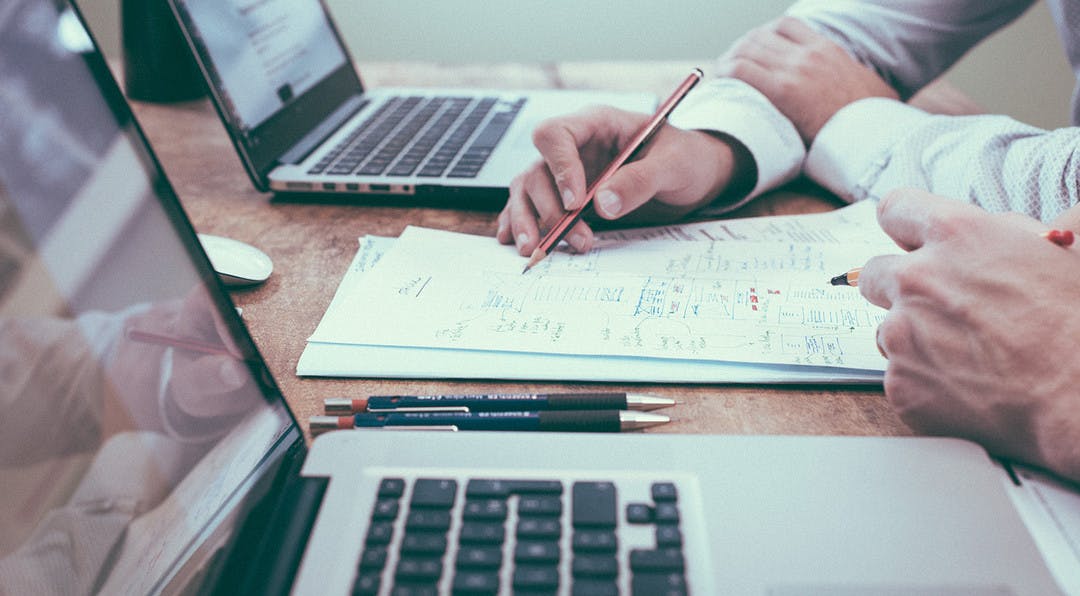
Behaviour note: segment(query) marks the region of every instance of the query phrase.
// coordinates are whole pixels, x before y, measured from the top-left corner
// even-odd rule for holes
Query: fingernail
[[[527,233],[522,233],[517,236],[516,242],[518,246],[523,246],[529,243],[530,239]]]
[[[506,229],[506,225],[502,222],[500,221],[497,226],[496,236],[499,237],[503,236]]]
[[[561,195],[564,207],[567,210],[571,209],[575,202],[575,195],[570,189],[566,189],[562,191]]]
[[[617,194],[610,190],[603,190],[598,193],[596,197],[597,207],[605,214],[612,217],[619,215],[621,208],[621,199]]]
[[[240,363],[231,359],[223,361],[219,368],[219,378],[223,386],[230,390],[237,389],[243,386],[246,381],[246,372],[240,369]]]
[[[570,236],[568,240],[571,246],[578,252],[582,252],[585,244],[585,236],[579,233],[575,233]]]

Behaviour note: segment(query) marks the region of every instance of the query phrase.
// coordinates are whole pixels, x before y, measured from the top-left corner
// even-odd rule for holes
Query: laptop
[[[605,104],[651,113],[657,98],[648,94],[558,90],[518,92],[472,89],[424,88],[366,89],[322,0],[300,0],[252,3],[233,0],[169,0],[183,33],[190,43],[218,111],[256,188],[291,193],[347,193],[448,200],[458,206],[503,206],[511,179],[540,156],[531,143],[531,131],[540,120],[595,104]]]
[[[8,0],[0,12],[0,402],[0,592],[16,594],[238,594],[750,594],[754,595],[1051,594],[1076,590],[1077,559],[1064,529],[1080,507],[1061,507],[1052,522],[1039,500],[1076,498],[1067,491],[1032,493],[1028,475],[1015,475],[972,443],[940,438],[802,437],[342,430],[321,435],[309,446],[198,241],[194,231],[73,5],[57,0]]]

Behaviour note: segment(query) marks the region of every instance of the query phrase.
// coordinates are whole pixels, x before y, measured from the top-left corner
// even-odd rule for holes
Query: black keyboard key
[[[516,532],[517,539],[539,539],[558,540],[561,536],[561,524],[559,519],[547,518],[520,518],[517,525]]]
[[[489,479],[473,479],[466,484],[466,497],[508,498],[511,494],[524,495],[561,495],[564,487],[560,481],[538,480],[511,480]]]
[[[572,564],[572,574],[576,577],[589,577],[614,578],[618,576],[618,563],[614,555],[585,554],[580,554],[574,556]]]
[[[680,515],[677,505],[673,503],[662,502],[656,505],[654,512],[654,519],[656,523],[671,524],[678,524],[680,520]]]
[[[415,584],[409,583],[396,585],[391,592],[391,596],[438,596],[437,586],[433,584]]]
[[[417,511],[411,511],[406,518],[406,530],[432,531],[438,531],[445,532],[449,529],[451,521],[450,511],[441,510],[421,510]]]
[[[471,499],[466,501],[462,514],[464,520],[488,521],[502,521],[506,519],[507,515],[507,505],[506,501],[497,499]]]
[[[393,534],[393,524],[389,522],[379,522],[371,524],[369,528],[365,543],[367,546],[376,545],[384,545],[389,543]]]
[[[560,558],[560,551],[558,542],[550,541],[520,541],[515,545],[514,558],[515,562],[528,564],[537,563],[549,563],[554,564],[558,562]]]
[[[437,556],[442,554],[446,551],[448,542],[445,534],[429,532],[409,532],[403,538],[400,548],[401,554],[416,555]]]
[[[370,547],[364,549],[359,565],[360,569],[373,570],[382,569],[385,565],[387,558],[387,551],[385,547]]]
[[[457,488],[457,481],[450,479],[417,479],[414,485],[411,501],[411,508],[417,508],[450,509],[454,504]]]
[[[684,571],[685,564],[682,552],[677,549],[663,549],[653,550],[635,549],[630,551],[630,567],[635,572],[659,572]]]
[[[572,547],[574,552],[614,553],[617,549],[617,539],[614,531],[598,530],[578,530],[574,532],[572,540]]]
[[[618,588],[616,583],[611,580],[588,578],[574,578],[571,589],[571,596],[618,596]]]
[[[614,484],[610,482],[575,482],[572,489],[573,498],[572,517],[574,527],[615,527],[617,518],[616,491]]]
[[[379,499],[375,504],[372,513],[372,519],[382,521],[395,519],[399,511],[399,501],[391,499]]]
[[[502,544],[505,540],[505,529],[502,524],[473,522],[467,522],[462,525],[458,538],[462,544]]]
[[[645,524],[652,523],[653,519],[653,511],[652,507],[646,504],[635,503],[627,504],[626,512],[627,522],[631,524]]]
[[[498,570],[502,563],[502,551],[501,547],[495,546],[464,546],[459,549],[457,556],[456,563],[456,568],[472,568],[491,569]]]
[[[558,568],[554,566],[543,566],[521,565],[514,570],[513,577],[513,586],[515,590],[554,590],[558,588],[559,582],[559,577]]]
[[[681,547],[683,543],[682,534],[677,526],[664,524],[661,524],[656,526],[656,545],[658,549],[669,548],[676,548]]]
[[[685,579],[681,573],[660,574],[634,573],[631,582],[631,595],[636,596],[685,596],[688,592]]]
[[[353,586],[352,593],[355,596],[373,596],[378,593],[381,583],[381,574],[376,572],[364,573],[359,574]]]
[[[405,485],[405,481],[400,478],[384,478],[379,484],[377,496],[380,498],[400,498],[403,494]]]
[[[526,516],[549,517],[557,517],[562,515],[562,503],[561,498],[557,497],[543,496],[525,496],[519,498],[518,507],[519,515]]]
[[[499,587],[499,578],[498,573],[492,572],[485,572],[469,570],[457,572],[453,579],[452,590],[454,595],[470,595],[468,596],[494,595],[498,593]]]
[[[411,580],[431,581],[433,582],[438,580],[442,573],[442,560],[434,558],[401,558],[398,562],[395,575],[398,581],[407,582]]]
[[[651,488],[651,495],[655,503],[668,502],[677,502],[678,498],[677,488],[674,483],[666,482],[659,482],[653,484]]]

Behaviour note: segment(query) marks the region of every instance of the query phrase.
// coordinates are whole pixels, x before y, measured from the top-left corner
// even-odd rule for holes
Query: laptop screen
[[[271,116],[347,62],[346,57],[334,34],[318,0],[188,0],[182,4],[215,69],[224,102],[241,130],[249,134]]]
[[[223,518],[258,474],[270,451],[296,438],[296,428],[227,295],[222,290],[166,180],[148,149],[103,61],[68,2],[53,0],[8,0],[0,6],[0,566],[0,594],[145,593],[162,588],[211,532],[224,529]]]
[[[261,184],[266,170],[276,164],[278,158],[325,118],[331,115],[348,98],[360,93],[362,88],[324,5],[320,0],[170,0],[181,26],[205,75],[216,106],[256,183]]]

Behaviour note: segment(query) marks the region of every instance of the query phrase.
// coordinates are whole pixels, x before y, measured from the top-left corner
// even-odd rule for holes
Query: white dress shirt
[[[740,202],[712,207],[715,212],[730,209],[802,172],[847,201],[878,198],[897,187],[912,186],[977,204],[991,211],[1018,211],[1047,221],[1078,202],[1080,169],[1080,127],[1047,131],[998,115],[962,116],[934,116],[898,101],[876,98],[860,100],[840,110],[826,123],[807,152],[794,127],[757,91],[738,80],[714,80],[700,86],[672,116],[672,123],[680,127],[725,132],[744,143],[756,162],[757,179],[751,194]],[[788,14],[804,21],[846,49],[853,56],[876,71],[906,99],[942,73],[975,44],[1016,18],[1032,5],[1034,0],[803,0],[790,7]],[[1047,0],[1075,73],[1080,73],[1080,3],[1073,0]],[[1073,93],[1073,124],[1080,122],[1080,97]]]

